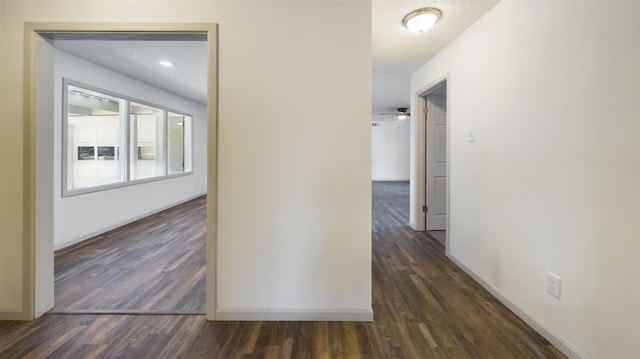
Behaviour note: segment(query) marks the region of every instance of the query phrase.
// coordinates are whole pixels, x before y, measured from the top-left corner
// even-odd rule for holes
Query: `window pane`
[[[168,112],[167,128],[168,136],[167,134],[168,149],[167,153],[168,163],[168,174],[174,174],[192,171],[191,170],[191,164],[189,152],[190,146],[190,137],[189,135],[191,127],[191,118],[177,113]]]
[[[159,109],[149,106],[131,102],[130,106],[131,110],[130,116],[131,126],[132,145],[131,154],[131,179],[141,179],[162,176],[166,175],[165,154],[164,147],[165,135],[163,116],[163,111]]]
[[[67,153],[67,191],[108,184],[124,182],[124,170],[123,161],[119,154],[119,150],[122,146],[121,125],[121,116],[122,100],[112,96],[70,85],[67,88],[67,139],[66,143]]]

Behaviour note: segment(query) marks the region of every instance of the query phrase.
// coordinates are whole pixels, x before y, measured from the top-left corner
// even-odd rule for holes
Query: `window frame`
[[[193,137],[194,118],[192,114],[169,107],[104,89],[78,81],[67,78],[62,78],[62,105],[61,176],[62,198],[119,188],[191,175],[193,174],[194,136]],[[124,104],[120,110],[120,120],[124,127],[119,130],[124,139],[119,149],[119,158],[124,162],[123,166],[124,170],[122,182],[113,183],[75,189],[68,189],[68,176],[69,170],[68,135],[69,123],[68,119],[69,99],[69,86],[74,86],[79,88],[97,92],[123,100]],[[187,134],[185,127],[185,137],[190,136],[189,144],[184,144],[185,157],[188,150],[192,161],[190,170],[179,173],[168,174],[168,159],[164,160],[165,175],[132,180],[131,175],[132,157],[137,154],[131,152],[132,143],[130,114],[131,110],[131,102],[156,108],[162,111],[163,126],[165,134],[161,145],[164,152],[168,152],[167,129],[167,120],[169,111],[190,118],[191,125]]]

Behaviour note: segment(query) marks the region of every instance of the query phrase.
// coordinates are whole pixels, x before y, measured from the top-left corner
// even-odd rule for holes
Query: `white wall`
[[[121,1],[75,2],[61,0],[31,1],[5,1],[0,21],[3,50],[1,107],[4,120],[0,138],[0,161],[13,170],[0,172],[0,223],[3,234],[0,238],[0,317],[15,316],[23,307],[23,187],[23,46],[25,21],[102,23],[106,22],[193,23],[214,22],[219,24],[219,170],[217,297],[218,312],[257,317],[262,313],[298,313],[371,318],[371,116],[371,7],[368,1],[307,1],[189,2],[169,0],[158,6],[144,0]],[[135,185],[122,190],[133,196],[136,191]]]
[[[634,2],[599,2],[546,1],[503,1],[412,76],[412,94],[416,95],[426,86],[448,74],[450,114],[450,256],[560,347],[571,354],[592,358],[638,358],[640,331],[640,182],[640,3]],[[560,301],[547,294],[545,284],[547,270],[556,273],[562,281]],[[467,142],[464,137],[468,128],[475,128],[476,142]],[[419,166],[420,160],[414,151],[414,165]],[[416,149],[421,144],[415,135]]]
[[[409,165],[410,131],[409,119],[401,121],[391,120],[388,117],[374,116],[374,121],[380,125],[372,127],[372,180],[377,181],[396,181],[400,180],[405,181],[409,180]]]
[[[393,113],[400,107],[408,107],[410,102],[410,77],[406,75],[379,73],[374,73],[372,79],[372,98],[373,120],[381,125],[372,128],[372,167],[371,172],[372,180],[409,180],[410,119],[398,122],[386,115],[379,115],[383,113]]]
[[[0,171],[0,243],[0,305],[0,313],[3,319],[18,319],[22,317],[23,303],[23,266],[23,211],[25,207],[23,203],[23,187],[22,128],[21,109],[18,107],[22,100],[22,93],[11,86],[7,86],[9,74],[6,70],[9,66],[17,66],[21,60],[11,59],[6,56],[0,56],[0,79],[4,85],[0,86],[0,113],[4,119],[3,124],[4,128],[0,133],[0,161],[5,164],[6,168],[13,168],[13,171]],[[0,0],[0,44],[8,43],[8,30],[4,25],[6,21],[7,5]],[[12,111],[7,104],[14,103]],[[12,85],[17,85],[15,79]],[[18,88],[23,87],[20,82]],[[12,35],[17,39],[17,34]]]
[[[56,249],[61,248],[132,221],[206,193],[206,107],[157,88],[145,84],[60,50],[56,49],[55,54],[54,107],[54,146],[50,150],[54,155],[54,224],[54,243]],[[63,77],[132,98],[146,101],[194,115],[194,141],[193,148],[195,161],[192,175],[183,176],[79,195],[62,197],[62,154],[60,150],[62,146],[62,86]]]

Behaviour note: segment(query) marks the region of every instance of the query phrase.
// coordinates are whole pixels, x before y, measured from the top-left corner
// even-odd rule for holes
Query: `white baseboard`
[[[373,321],[374,316],[372,309],[365,310],[357,309],[331,310],[316,310],[312,309],[306,310],[282,309],[273,310],[265,309],[254,310],[252,309],[239,309],[224,308],[216,310],[215,317],[215,321]]]
[[[70,241],[58,244],[54,244],[54,251],[56,251],[73,245],[84,241],[112,230],[160,212],[165,210],[171,208],[198,198],[207,194],[207,192],[186,198],[175,203],[164,206],[134,217],[122,222],[117,223],[104,228],[97,231],[92,232],[80,238],[74,239]]]
[[[0,309],[0,321],[20,321],[25,320],[25,316],[22,310],[16,309]]]
[[[494,287],[485,281],[468,268],[450,252],[449,259],[470,276],[509,309],[562,352],[570,358],[582,358],[587,359],[586,355],[573,346],[558,334],[548,327],[532,314],[522,309],[505,297]]]

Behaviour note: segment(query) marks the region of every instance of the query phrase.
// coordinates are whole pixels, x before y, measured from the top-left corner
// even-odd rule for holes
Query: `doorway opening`
[[[63,155],[60,114],[62,88],[58,88],[57,82],[61,80],[54,63],[56,56],[55,41],[60,39],[110,41],[124,40],[135,41],[177,41],[198,38],[205,43],[206,55],[204,106],[199,114],[202,134],[201,152],[206,154],[199,162],[199,169],[207,196],[200,199],[200,205],[207,213],[202,220],[206,233],[203,238],[206,249],[206,265],[203,269],[206,304],[202,311],[212,321],[215,311],[215,242],[217,145],[216,141],[217,121],[217,72],[216,53],[217,26],[213,24],[45,24],[28,23],[26,27],[25,46],[26,50],[25,81],[25,177],[30,180],[25,195],[31,209],[25,215],[27,222],[25,229],[31,241],[25,241],[25,319],[32,319],[39,316],[54,306],[54,238],[63,228],[56,225],[59,218],[68,207],[56,201],[61,197],[62,186],[51,185],[61,182],[60,162]],[[179,184],[194,173],[155,181],[152,185],[158,187],[160,182]],[[127,200],[123,200],[120,205],[112,205],[106,210],[115,212],[128,210]],[[124,195],[135,195],[145,183],[119,189],[129,192]],[[149,203],[158,205],[154,212],[168,208],[149,196]],[[176,108],[176,101],[166,106],[172,110]],[[185,125],[186,121],[176,122],[176,126]],[[126,107],[126,118],[131,107]],[[141,211],[149,213],[148,207]],[[122,88],[113,90],[122,93]],[[91,207],[86,207],[85,211],[91,211]],[[131,217],[128,221],[139,219]]]

